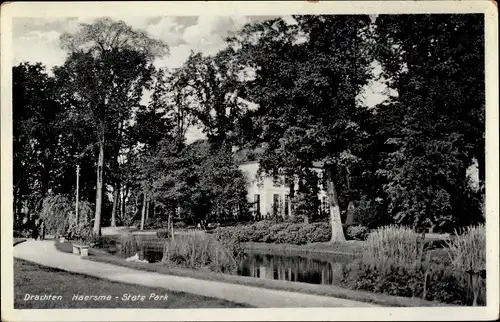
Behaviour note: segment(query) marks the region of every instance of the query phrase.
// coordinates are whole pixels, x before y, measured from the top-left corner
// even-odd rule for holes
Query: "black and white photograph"
[[[54,2],[44,14],[7,13],[14,3],[2,7],[2,48],[2,84],[2,262],[10,263],[8,277],[2,263],[2,281],[10,281],[8,307],[2,303],[2,320],[63,320],[49,313],[64,309],[124,309],[119,318],[107,310],[88,311],[109,320],[218,319],[198,312],[232,312],[225,319],[297,319],[292,310],[310,309],[300,319],[313,319],[316,309],[322,320],[338,320],[337,309],[348,319],[377,319],[377,310],[419,309],[436,310],[440,315],[418,315],[420,319],[460,318],[459,311],[468,308],[494,319],[498,314],[498,88],[497,40],[487,42],[487,32],[497,35],[497,16],[495,4],[471,0],[478,8],[430,12],[420,9],[402,12],[370,9],[326,10],[329,4],[303,2],[303,12],[286,10],[286,2],[275,3],[272,11],[244,10],[253,4],[239,2],[214,4],[193,2],[206,10],[160,10],[157,2],[146,15],[142,5],[111,4],[81,3],[82,15],[68,2],[59,12]],[[86,320],[79,310],[69,312],[65,319]],[[139,308],[181,313],[149,315]],[[269,314],[248,315],[255,308],[269,309]],[[272,309],[291,309],[281,315]],[[41,3],[16,4],[28,8]]]

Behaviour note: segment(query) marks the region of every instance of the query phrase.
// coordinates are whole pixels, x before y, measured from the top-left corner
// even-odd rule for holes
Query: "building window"
[[[273,194],[273,202],[272,207],[273,215],[275,216],[279,214],[280,214],[280,195],[278,194]]]
[[[289,215],[290,196],[287,193],[285,196],[284,211],[285,217],[288,217]]]
[[[260,218],[260,194],[254,194],[254,213],[257,218]]]

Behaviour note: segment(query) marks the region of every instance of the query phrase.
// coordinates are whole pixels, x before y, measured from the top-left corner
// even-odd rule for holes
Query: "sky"
[[[267,19],[272,17],[226,16],[193,16],[119,17],[113,16],[113,20],[122,20],[129,25],[135,28],[144,30],[152,36],[161,40],[169,46],[169,54],[164,57],[158,58],[154,63],[156,67],[176,68],[181,66],[189,55],[191,51],[200,52],[205,55],[211,55],[225,47],[224,39],[233,32],[239,30],[248,22]],[[81,23],[91,23],[96,18],[82,17],[56,17],[34,18],[13,18],[13,66],[26,61],[31,63],[40,62],[46,66],[48,73],[55,66],[63,64],[67,54],[59,45],[59,38],[63,33],[77,31]],[[386,97],[386,88],[383,82],[375,81],[365,88],[362,99],[367,106],[373,106],[383,101]],[[199,128],[191,128],[187,134],[187,141],[193,141],[204,137]],[[292,17],[284,16],[285,21],[294,22]],[[375,73],[380,73],[380,67],[375,65]]]

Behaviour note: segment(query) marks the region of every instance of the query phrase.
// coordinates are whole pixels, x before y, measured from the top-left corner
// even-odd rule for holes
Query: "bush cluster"
[[[378,229],[369,235],[363,249],[361,258],[343,267],[342,285],[348,288],[398,296],[417,297],[453,304],[466,305],[476,304],[485,305],[485,282],[481,280],[474,282],[471,275],[464,270],[471,268],[474,272],[485,267],[481,264],[473,266],[469,258],[473,258],[473,262],[484,263],[484,227],[470,228],[452,242],[447,250],[453,265],[446,264],[442,259],[431,257],[429,250],[420,238],[419,234],[406,227],[386,226]]]
[[[441,265],[433,265],[432,271],[425,266],[409,268],[398,266],[387,266],[383,267],[364,263],[361,261],[356,261],[345,266],[344,265],[343,274],[341,282],[342,286],[352,289],[361,290],[396,296],[425,298],[426,300],[435,301],[452,304],[467,305],[471,305],[471,295],[466,282],[461,276],[451,269]]]
[[[67,230],[67,234],[68,238],[78,241],[78,242],[87,244],[92,243],[93,245],[97,240],[97,236],[93,235],[93,230],[91,224],[83,222],[78,223],[72,222]]]
[[[217,239],[222,240],[234,239],[240,242],[262,242],[267,243],[290,244],[301,245],[309,243],[330,241],[331,235],[331,230],[329,224],[320,222],[307,224],[303,223],[274,223],[271,221],[262,221],[249,225],[244,225],[232,227],[219,227],[214,230],[214,235]]]
[[[367,238],[369,234],[369,230],[367,227],[359,225],[354,225],[356,226],[348,226],[345,230],[346,238],[349,240],[358,240],[363,241]]]
[[[162,230],[158,230],[156,233],[157,238],[164,239],[172,238],[171,237],[171,231],[166,229],[160,229]]]

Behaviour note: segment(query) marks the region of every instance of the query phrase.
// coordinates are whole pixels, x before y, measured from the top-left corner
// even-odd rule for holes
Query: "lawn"
[[[248,306],[223,300],[205,297],[186,293],[174,292],[159,288],[152,288],[136,285],[119,283],[42,266],[24,260],[14,259],[14,309],[52,309],[75,308],[243,308]],[[25,300],[26,294],[37,295],[49,294],[62,297],[57,300]],[[73,300],[73,295],[109,296],[110,300]],[[157,295],[168,295],[167,300],[150,298],[153,293]],[[129,297],[128,295],[144,295],[145,299]]]
[[[388,306],[398,307],[419,306],[444,306],[447,304],[427,301],[416,298],[399,297],[362,291],[352,290],[333,285],[320,285],[268,279],[262,279],[250,277],[217,273],[210,271],[167,266],[160,263],[150,263],[128,262],[118,256],[110,254],[103,250],[99,249],[90,249],[89,256],[85,259],[146,271],[155,272],[163,274],[188,277],[206,280],[216,281],[272,289],[335,297],[372,303]],[[71,243],[67,242],[65,243],[55,243],[56,247],[59,251],[71,253],[72,249]]]

